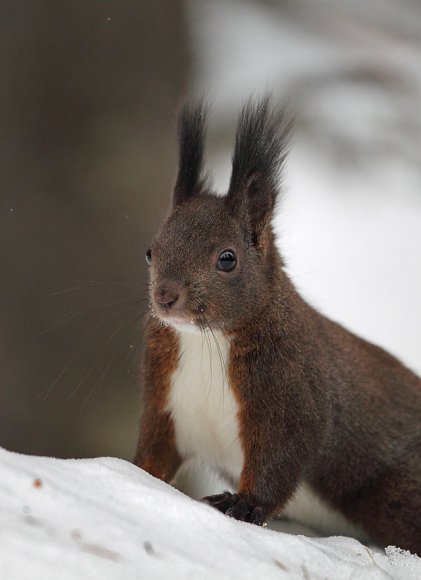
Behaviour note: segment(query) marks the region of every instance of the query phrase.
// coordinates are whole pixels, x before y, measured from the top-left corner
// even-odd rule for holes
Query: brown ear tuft
[[[185,104],[181,112],[178,125],[179,145],[179,169],[173,197],[174,206],[187,201],[201,190],[203,185],[204,179],[202,174],[205,133],[206,127],[207,109],[202,99],[198,101]]]
[[[258,237],[270,220],[272,215],[278,193],[282,167],[286,158],[292,126],[292,119],[288,119],[284,108],[277,111],[271,109],[269,95],[258,101],[249,100],[242,110],[237,131],[235,148],[233,158],[231,179],[226,201],[228,207],[232,214],[240,216],[247,215],[254,236]]]

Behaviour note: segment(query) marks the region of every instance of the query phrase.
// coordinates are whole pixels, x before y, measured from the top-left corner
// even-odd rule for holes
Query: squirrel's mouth
[[[155,312],[155,314],[165,326],[170,326],[174,328],[179,331],[186,332],[194,332],[199,331],[202,329],[200,324],[195,320],[190,317],[183,317],[179,315],[165,314]]]
[[[152,309],[152,315],[157,318],[165,325],[170,326],[180,331],[186,331],[190,332],[195,331],[204,331],[208,329],[210,325],[208,320],[204,313],[206,311],[203,307],[198,309],[197,313],[188,312],[184,313],[168,307],[163,307],[159,304],[154,304],[152,300],[151,311]]]

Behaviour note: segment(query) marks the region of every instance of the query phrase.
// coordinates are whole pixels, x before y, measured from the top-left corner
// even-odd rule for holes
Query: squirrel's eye
[[[146,261],[149,266],[151,265],[152,261],[152,252],[150,248],[149,248],[146,253]]]
[[[230,250],[224,250],[220,255],[218,261],[217,266],[219,270],[227,272],[233,270],[237,262],[235,254]]]

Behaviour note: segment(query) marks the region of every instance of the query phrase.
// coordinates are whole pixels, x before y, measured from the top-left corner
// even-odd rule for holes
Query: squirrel
[[[203,167],[207,109],[201,102],[184,106],[179,119],[179,164],[172,210],[145,256],[150,270],[150,307],[145,325],[144,382],[144,405],[135,464],[165,482],[172,483],[181,464],[192,457],[201,458],[224,476],[236,490],[203,498],[205,502],[233,518],[260,525],[280,512],[303,485],[351,523],[360,527],[370,539],[383,545],[394,544],[421,555],[421,379],[385,350],[355,335],[318,312],[300,296],[284,269],[284,262],[275,242],[272,219],[281,187],[282,170],[288,151],[292,126],[284,109],[273,108],[270,97],[247,101],[239,118],[228,193],[222,197],[211,192]]]

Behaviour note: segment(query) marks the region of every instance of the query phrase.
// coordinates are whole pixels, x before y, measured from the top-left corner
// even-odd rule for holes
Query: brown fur
[[[176,448],[174,426],[169,413],[165,410],[167,403],[171,376],[176,368],[179,354],[178,341],[174,332],[161,326],[157,321],[150,319],[147,323],[145,335],[147,348],[144,363],[144,403],[147,410],[144,415],[141,425],[139,443],[136,454],[135,463],[156,477],[168,482],[172,480],[181,463],[181,459]],[[148,441],[147,445],[142,443]]]
[[[286,275],[270,226],[277,192],[276,170],[284,159],[286,130],[269,111],[267,101],[245,107],[238,134],[230,188],[226,197],[218,198],[197,187],[202,154],[188,157],[194,161],[194,179],[178,179],[175,207],[152,246],[151,285],[178,287],[179,298],[170,313],[224,332],[231,341],[228,365],[229,382],[239,404],[240,437],[245,459],[237,493],[207,497],[208,503],[236,518],[261,523],[283,507],[304,480],[325,500],[383,544],[395,544],[421,554],[421,380],[394,357],[318,313],[301,298]],[[145,406],[136,464],[169,482],[183,459],[178,455],[172,420],[165,408],[171,376],[178,364],[178,346],[174,331],[151,319],[148,324],[145,370]],[[238,263],[232,272],[219,272],[215,266],[220,252],[228,247],[236,253]],[[204,136],[200,113],[195,115],[191,147]],[[152,298],[153,307],[164,321],[170,315]],[[183,128],[183,151],[189,147],[188,126]]]

